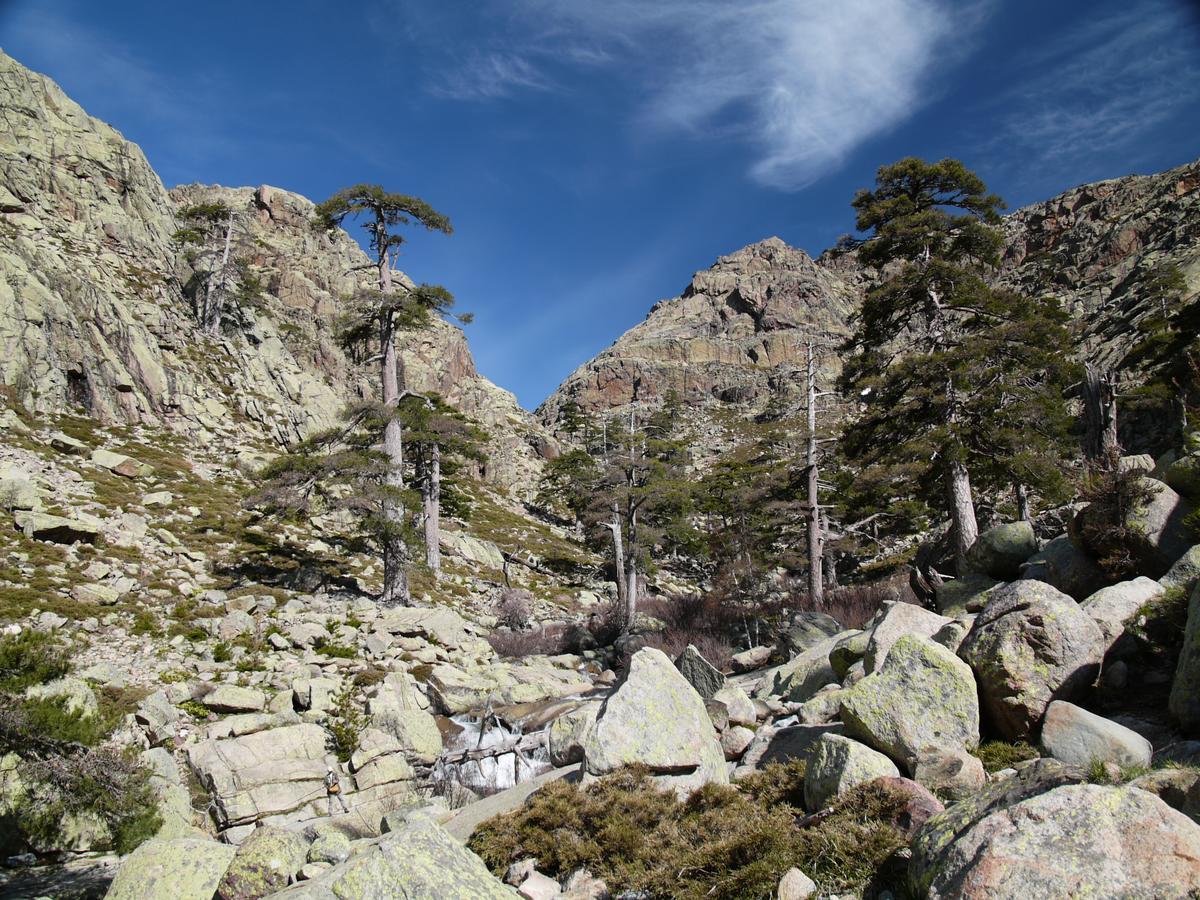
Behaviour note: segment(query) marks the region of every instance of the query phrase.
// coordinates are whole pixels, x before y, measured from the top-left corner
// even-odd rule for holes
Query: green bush
[[[31,686],[44,683],[63,676],[69,669],[69,662],[65,653],[48,633],[27,629],[18,634],[0,638],[0,691],[19,692]]]
[[[469,845],[498,874],[514,861],[531,856],[539,859],[539,869],[551,875],[563,875],[583,866],[606,881],[612,891],[646,891],[650,896],[692,899],[771,897],[781,875],[795,865],[815,879],[823,892],[861,892],[885,860],[906,842],[892,822],[905,799],[902,793],[879,784],[862,785],[844,796],[829,815],[810,824],[798,823],[795,809],[784,798],[795,797],[797,766],[780,766],[735,786],[706,785],[681,804],[672,792],[660,790],[645,770],[633,766],[582,788],[560,781],[544,786],[517,811],[482,823]]]
[[[232,657],[232,648],[228,642],[221,641],[212,649],[212,655],[214,662],[221,663],[229,662]]]
[[[1173,663],[1181,649],[1188,615],[1189,597],[1183,586],[1175,586],[1168,589],[1142,606],[1126,627],[1126,632],[1132,635],[1147,653],[1164,657],[1169,663]]]
[[[157,615],[147,609],[141,608],[134,613],[133,620],[131,627],[131,633],[137,635],[156,635],[160,633],[161,627]]]
[[[21,700],[21,704],[31,730],[52,740],[78,743],[88,746],[95,746],[110,733],[112,728],[98,715],[81,715],[78,711],[68,710],[67,698],[59,696],[41,698]]]
[[[327,657],[351,659],[358,655],[356,650],[352,647],[341,645],[323,638],[318,638],[315,642],[315,648],[317,652]]]
[[[353,696],[353,684],[347,684],[334,699],[331,710],[326,719],[325,726],[329,733],[333,751],[341,762],[348,761],[357,748],[361,734],[367,724],[367,717],[359,707]]]

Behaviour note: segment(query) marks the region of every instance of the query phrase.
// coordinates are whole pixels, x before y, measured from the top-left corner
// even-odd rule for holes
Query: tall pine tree
[[[869,472],[878,490],[889,494],[885,502],[928,504],[927,497],[940,494],[951,521],[956,554],[960,561],[978,536],[974,492],[1029,488],[1053,492],[1061,487],[1056,463],[1065,446],[1067,419],[1061,394],[1076,374],[1063,312],[1051,300],[1035,300],[991,285],[1003,240],[998,229],[1002,200],[988,192],[982,180],[959,161],[948,159],[933,163],[910,157],[878,170],[876,188],[859,192],[854,201],[859,231],[868,233],[859,250],[861,261],[878,269],[883,279],[868,294],[845,349],[852,352],[843,372],[842,389],[861,403],[861,413],[848,425],[842,446],[848,458]]]

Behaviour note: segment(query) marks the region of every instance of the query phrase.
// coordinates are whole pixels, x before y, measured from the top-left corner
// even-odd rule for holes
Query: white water
[[[435,781],[456,782],[483,796],[508,789],[550,769],[548,753],[543,745],[534,750],[522,753],[508,752],[478,760],[470,760],[460,763],[447,763],[439,759],[435,766],[433,776]],[[465,715],[451,718],[463,730],[446,746],[446,754],[451,755],[466,750],[487,749],[515,745],[522,735],[519,729],[510,729],[493,718],[489,722],[481,737],[481,722]]]

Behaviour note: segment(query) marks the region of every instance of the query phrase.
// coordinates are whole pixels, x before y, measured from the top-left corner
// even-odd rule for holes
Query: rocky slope
[[[272,187],[230,189],[187,186],[168,193],[138,147],[86,113],[51,81],[0,53],[0,172],[0,374],[13,399],[38,412],[80,411],[101,421],[162,425],[199,437],[217,433],[252,444],[283,445],[334,423],[346,400],[366,394],[373,374],[350,364],[336,342],[335,323],[339,295],[353,291],[367,258],[348,234],[316,235],[308,228],[311,201]],[[479,376],[461,330],[443,322],[404,348],[405,370],[412,390],[437,390],[485,425],[493,439],[486,477],[506,489],[529,483],[539,464],[537,449],[552,446],[511,395]],[[237,212],[240,244],[265,286],[256,309],[243,310],[243,325],[211,338],[197,330],[184,289],[193,272],[172,236],[180,226],[176,210],[189,203],[220,198]]]
[[[807,336],[832,347],[847,333],[850,317],[876,275],[858,264],[855,254],[829,251],[816,260],[774,237],[720,259],[710,269],[697,273],[680,297],[655,303],[644,320],[570,375],[537,410],[542,421],[552,425],[569,399],[591,413],[622,409],[629,403],[656,403],[671,389],[692,403],[758,413],[777,394],[785,407],[792,402]],[[1026,291],[1050,291],[1075,316],[1087,353],[1102,363],[1113,364],[1130,345],[1130,324],[1151,311],[1143,287],[1148,273],[1162,262],[1173,262],[1184,272],[1192,293],[1200,289],[1200,161],[1155,175],[1127,177],[1081,186],[1048,201],[1018,210],[1005,219],[1006,246],[1000,280]],[[837,372],[836,353],[825,354],[825,376]]]

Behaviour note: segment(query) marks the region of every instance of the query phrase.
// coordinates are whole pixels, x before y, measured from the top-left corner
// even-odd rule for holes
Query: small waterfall
[[[485,796],[510,788],[551,768],[544,740],[529,740],[542,731],[525,736],[519,726],[506,724],[494,715],[488,714],[481,718],[464,715],[452,717],[451,721],[461,729],[449,742],[434,767],[432,778],[435,783],[462,785],[478,795]]]

